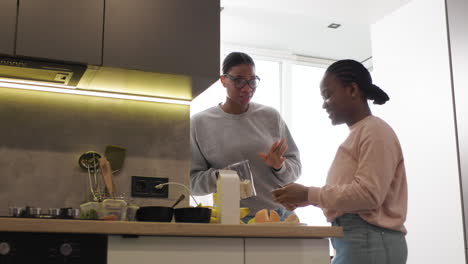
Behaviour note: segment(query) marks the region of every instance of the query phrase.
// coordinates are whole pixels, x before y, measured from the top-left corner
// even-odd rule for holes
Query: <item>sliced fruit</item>
[[[270,210],[269,221],[270,222],[280,222],[280,218],[279,214],[275,211],[274,210]]]
[[[297,215],[296,214],[292,214],[288,216],[284,221],[284,222],[293,223],[300,223],[300,221]]]
[[[255,223],[264,223],[269,222],[269,218],[268,211],[267,209],[263,209],[259,211],[258,211],[255,216]]]

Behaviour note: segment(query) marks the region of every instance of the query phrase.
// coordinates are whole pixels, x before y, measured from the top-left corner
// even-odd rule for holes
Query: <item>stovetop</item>
[[[65,208],[48,208],[47,213],[43,213],[42,208],[25,206],[27,207],[9,207],[9,216],[1,216],[1,217],[24,218],[52,219],[79,219],[80,215],[79,209],[74,209],[69,207]]]

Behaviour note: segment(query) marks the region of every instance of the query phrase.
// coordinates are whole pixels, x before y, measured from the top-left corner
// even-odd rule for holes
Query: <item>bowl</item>
[[[175,221],[177,222],[198,223],[209,223],[210,221],[211,213],[211,209],[210,208],[198,207],[192,207],[188,208],[176,208],[174,211]]]
[[[139,208],[136,213],[136,217],[137,221],[159,222],[171,222],[174,213],[174,209],[172,207],[154,206],[145,206]]]

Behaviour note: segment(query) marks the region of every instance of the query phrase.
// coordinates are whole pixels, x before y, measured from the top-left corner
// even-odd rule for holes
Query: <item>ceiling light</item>
[[[332,23],[328,25],[328,28],[336,29],[340,27],[341,25],[342,24]]]

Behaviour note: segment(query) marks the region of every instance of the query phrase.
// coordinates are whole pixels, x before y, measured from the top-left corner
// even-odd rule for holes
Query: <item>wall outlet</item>
[[[156,189],[155,186],[159,184],[168,182],[168,178],[151,177],[135,176],[131,176],[131,197],[149,197],[164,198],[168,198],[168,192],[169,190],[168,185],[162,186],[164,187],[160,189]]]

